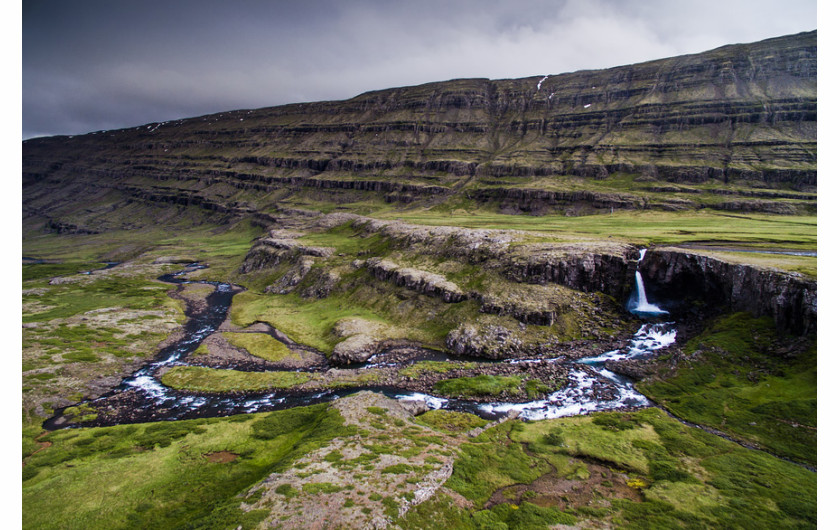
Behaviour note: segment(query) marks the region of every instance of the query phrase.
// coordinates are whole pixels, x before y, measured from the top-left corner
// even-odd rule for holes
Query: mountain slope
[[[236,111],[79,136],[32,139],[23,143],[24,217],[62,231],[94,231],[149,222],[147,218],[118,222],[108,212],[134,204],[166,203],[197,206],[229,216],[272,210],[278,204],[308,205],[353,203],[374,206],[487,204],[506,213],[559,211],[578,214],[623,208],[676,210],[709,207],[726,210],[808,213],[816,208],[816,31],[748,44],[726,46],[709,52],[608,69],[511,80],[463,79],[365,93],[349,100]]]

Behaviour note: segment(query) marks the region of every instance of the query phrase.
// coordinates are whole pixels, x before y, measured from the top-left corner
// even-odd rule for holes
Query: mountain
[[[23,189],[25,226],[86,233],[142,225],[150,220],[127,220],[111,214],[131,204],[165,203],[194,206],[235,218],[273,210],[279,205],[345,205],[363,213],[384,204],[400,207],[484,207],[505,213],[563,213],[574,215],[626,209],[692,210],[702,208],[747,212],[814,213],[816,208],[817,56],[815,31],[752,43],[726,46],[708,52],[607,69],[508,80],[462,79],[364,93],[350,100],[288,105],[254,110],[242,110],[83,135],[31,139],[23,143]]]

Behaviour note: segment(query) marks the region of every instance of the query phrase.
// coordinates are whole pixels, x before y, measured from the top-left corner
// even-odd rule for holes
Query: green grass
[[[119,357],[132,357],[139,354],[128,349],[140,338],[126,335],[116,328],[91,327],[84,323],[71,326],[62,323],[48,330],[31,331],[26,334],[28,341],[33,345],[38,345],[43,348],[56,348],[56,351],[65,351],[62,355],[63,359],[69,362],[76,361],[93,362],[99,359],[98,355],[109,354]],[[151,338],[155,343],[166,337],[162,334],[155,334],[155,337],[141,337],[145,339]]]
[[[475,368],[476,364],[472,362],[460,363],[445,361],[420,361],[399,370],[399,375],[414,379],[425,373],[446,373],[453,370],[460,369],[470,369]]]
[[[84,423],[92,421],[96,419],[98,415],[95,409],[87,403],[81,405],[69,407],[65,409],[63,413],[71,422]]]
[[[22,278],[23,282],[54,277],[71,275],[100,268],[105,265],[103,263],[91,262],[73,262],[69,263],[58,263],[22,264]]]
[[[779,455],[815,465],[817,457],[817,365],[815,344],[798,357],[791,359],[773,353],[777,338],[773,322],[768,318],[756,319],[747,314],[739,313],[719,318],[707,331],[689,341],[685,348],[686,352],[693,355],[691,361],[679,366],[676,373],[663,372],[659,377],[640,383],[637,388],[655,399],[673,413],[689,421],[715,428],[741,439],[756,443]]]
[[[588,467],[595,463],[619,470],[641,484],[642,503],[613,498],[601,499],[606,508],[576,511],[578,520],[594,517],[621,528],[714,527],[813,527],[816,523],[816,475],[759,452],[751,452],[696,429],[684,426],[654,409],[530,423],[508,422],[462,444],[448,486],[476,504],[470,509],[459,508],[440,495],[411,509],[399,523],[407,528],[539,528],[575,522],[570,514],[525,501],[482,509],[495,490],[516,484],[528,485],[547,472],[572,481],[596,480]],[[41,528],[62,521],[80,528],[121,527],[253,527],[266,513],[242,514],[238,494],[292,464],[296,456],[320,447],[347,429],[326,405],[262,415],[56,432],[43,438],[54,445],[37,453],[36,426],[24,427],[24,528]],[[685,418],[719,428],[794,459],[816,463],[816,348],[795,360],[775,358],[769,324],[740,316],[725,318],[684,348],[695,356],[672,377],[651,382],[645,391]],[[46,293],[25,295],[24,302],[39,302],[43,307],[25,314],[24,321],[46,321],[105,307],[155,308],[173,302],[164,294],[169,287],[145,278],[89,279],[90,283],[47,286],[43,279],[115,253],[125,256],[187,255],[211,264],[200,276],[215,279],[240,278],[236,270],[261,229],[246,223],[209,230],[186,223],[179,232],[158,228],[85,236],[49,236],[26,239],[24,254],[68,260],[55,267],[24,265],[25,288],[47,289]],[[297,341],[330,352],[339,339],[331,330],[340,318],[357,317],[383,324],[387,337],[408,338],[440,347],[448,330],[479,315],[476,303],[447,304],[371,279],[365,271],[344,272],[359,251],[383,256],[393,251],[392,242],[379,235],[364,237],[348,224],[300,239],[304,244],[337,248],[327,265],[343,267],[341,285],[329,298],[318,300],[256,294],[254,290],[235,296],[232,317],[240,326],[264,319]],[[699,241],[740,242],[748,245],[816,249],[816,218],[710,213],[627,212],[581,218],[508,216],[487,212],[382,210],[380,215],[416,223],[519,229],[542,233],[532,239],[567,241],[610,238],[646,245]],[[92,365],[130,340],[113,330],[81,326],[55,326],[49,336],[25,330],[24,339],[52,351],[60,368],[25,377],[25,385],[47,391],[64,378],[63,366]],[[254,391],[290,387],[308,381],[312,375],[288,372],[259,373],[176,366],[163,377],[165,385],[200,392]],[[482,376],[441,381],[435,391],[448,395],[498,395],[505,391],[533,397],[547,389],[521,377]],[[486,423],[473,415],[433,410],[415,421],[446,433],[463,433]],[[256,354],[279,359],[288,354],[272,338],[256,334],[233,334],[229,341]],[[473,266],[443,270],[448,264],[437,262],[447,277],[475,289],[490,281]],[[460,364],[428,362],[401,371],[406,377],[445,372]],[[225,450],[240,456],[229,464],[208,463],[203,454]],[[359,378],[338,378],[333,386],[354,386],[379,380],[373,371]],[[784,268],[816,275],[812,259],[785,261]],[[390,514],[396,515],[398,492],[384,492]],[[332,493],[328,483],[304,487],[304,493]],[[26,358],[25,368],[36,369],[48,362]],[[83,406],[72,412],[82,421],[92,413]],[[393,474],[411,471],[404,465],[387,467]],[[405,250],[405,263],[420,258]],[[417,439],[417,450],[433,443]],[[382,441],[380,454],[388,454],[387,441]],[[282,490],[288,498],[299,490]],[[441,434],[434,443],[444,447]],[[260,500],[254,493],[245,502]]]
[[[444,528],[544,528],[556,524],[575,524],[575,518],[567,512],[535,508],[555,503],[528,486],[544,473],[557,474],[561,478],[574,482],[593,480],[612,491],[616,485],[588,472],[588,465],[606,465],[627,474],[626,483],[641,489],[641,502],[593,491],[597,506],[585,504],[571,510],[583,527],[654,528],[813,528],[816,524],[816,474],[761,452],[748,450],[701,430],[683,425],[656,408],[630,413],[598,413],[590,416],[531,422],[509,421],[462,445],[447,486],[473,502],[474,510],[456,508],[447,498],[439,494],[408,512],[404,518],[407,528],[420,528],[424,519]],[[493,493],[514,483],[526,486],[518,504],[503,503],[486,510],[481,509]]]
[[[323,232],[306,234],[296,240],[302,244],[310,246],[331,247],[335,249],[336,254],[347,254],[354,256],[361,252],[377,255],[384,253],[391,248],[391,242],[380,234],[367,234],[362,230],[353,229],[351,221]]]
[[[167,249],[171,249],[172,253],[183,254],[194,256],[209,267],[193,276],[205,279],[219,279],[232,280],[238,278],[236,272],[243,258],[247,253],[256,237],[264,235],[263,229],[245,220],[233,225],[212,230],[207,230],[207,226],[177,233],[176,237],[171,235],[156,242],[158,246],[155,253],[164,253]]]
[[[541,232],[563,239],[611,239],[649,246],[701,241],[736,242],[759,245],[776,246],[806,250],[816,250],[816,216],[779,216],[755,214],[725,214],[706,211],[696,212],[678,212],[636,211],[578,217],[551,215],[535,217],[531,216],[512,216],[482,211],[458,214],[436,213],[432,211],[398,212],[381,216],[387,218],[399,218],[407,222],[424,225],[521,230]]]
[[[563,453],[572,456],[583,456],[610,463],[614,467],[631,472],[644,474],[648,472],[648,462],[641,442],[650,442],[658,438],[652,427],[634,424],[632,429],[616,430],[605,428],[592,428],[592,416],[568,418],[562,421],[547,421],[527,425],[523,431],[514,437],[519,441],[534,444],[535,449],[550,453],[553,447],[562,448]]]
[[[503,393],[516,394],[520,392],[519,388],[525,376],[498,376],[483,374],[478,376],[447,379],[434,383],[433,392],[449,397],[497,396]]]
[[[300,356],[291,352],[287,346],[268,335],[260,333],[238,333],[226,332],[222,334],[228,342],[233,346],[246,349],[250,354],[264,359],[270,361],[279,361],[291,357],[299,360]]]
[[[77,403],[83,396],[92,397],[93,382],[104,377],[121,377],[133,371],[132,364],[140,359],[153,356],[159,343],[185,318],[181,304],[166,294],[171,287],[152,279],[163,271],[160,267],[151,268],[142,264],[136,267],[130,265],[102,275],[73,277],[71,282],[52,285],[42,279],[33,279],[24,283],[22,321],[27,324],[22,331],[22,368],[24,372],[23,405],[24,422],[41,422],[44,418],[43,406],[65,399]]]
[[[295,295],[278,296],[274,295],[261,295],[251,292],[236,294],[231,309],[231,319],[236,325],[246,326],[259,320],[267,322],[277,329],[281,330],[296,342],[316,348],[323,352],[330,352],[339,339],[332,335],[332,330],[338,320],[350,317],[356,317],[374,321],[383,321],[377,313],[364,310],[347,302],[330,297],[318,300],[304,300]]]
[[[528,484],[551,469],[549,464],[544,460],[529,456],[522,445],[511,441],[509,435],[514,423],[508,422],[484,432],[472,442],[466,443],[460,446],[460,454],[454,465],[452,475],[445,485],[472,501],[478,506],[482,506],[496,489],[516,483]]]
[[[523,502],[519,505],[505,503],[496,505],[492,509],[479,511],[473,514],[473,520],[479,528],[506,528],[510,530],[548,530],[556,525],[573,525],[578,521],[574,516],[552,507],[541,507],[528,502]]]
[[[165,385],[178,390],[215,393],[239,391],[257,391],[275,389],[286,389],[309,381],[312,377],[309,373],[297,372],[248,372],[233,370],[186,366],[176,366],[165,373],[161,380]]]
[[[478,528],[471,516],[469,510],[459,507],[449,496],[438,493],[430,499],[413,507],[401,518],[396,523],[405,530],[426,530],[430,528],[438,528],[450,530],[473,530]]]
[[[257,321],[265,321],[286,334],[296,342],[316,348],[325,353],[331,353],[334,347],[341,339],[333,333],[334,326],[341,319],[353,317],[384,324],[376,338],[382,340],[390,338],[413,340],[434,348],[444,348],[447,333],[466,319],[475,318],[478,314],[478,304],[474,301],[467,301],[455,304],[445,304],[439,299],[373,280],[363,271],[356,271],[346,282],[325,299],[304,299],[296,294],[282,295],[261,295],[249,291],[235,295],[231,311],[231,319],[237,325],[246,326]]]
[[[132,309],[150,310],[165,306],[172,307],[178,304],[165,294],[171,287],[164,284],[135,277],[107,277],[80,284],[66,284],[50,287],[47,292],[40,295],[24,295],[22,302],[35,301],[50,307],[23,314],[23,322],[45,321],[60,318],[64,318],[95,309],[110,307],[122,307]]]
[[[226,225],[209,222],[202,212],[191,211],[174,221],[158,224],[153,220],[145,220],[143,228],[128,230],[116,229],[93,235],[43,233],[39,231],[25,233],[23,241],[23,255],[45,259],[59,259],[69,263],[86,263],[106,261],[125,261],[138,259],[150,262],[157,256],[173,256],[197,260],[208,264],[210,269],[197,275],[217,279],[235,278],[235,272],[251,245],[254,238],[264,234],[264,230],[246,220]]]
[[[266,515],[265,511],[247,514],[238,507],[243,498],[236,496],[268,476],[270,472],[286,469],[301,455],[325,445],[336,436],[344,436],[352,432],[342,424],[341,416],[325,404],[250,416],[58,431],[44,437],[52,446],[25,460],[23,490],[23,528],[47,528],[60,524],[69,528],[233,528],[239,525],[251,529]],[[231,463],[210,463],[202,456],[216,451],[230,451],[240,456]]]
[[[689,252],[706,255],[726,261],[766,268],[779,269],[789,272],[801,274],[813,280],[817,280],[817,258],[810,256],[800,256],[746,252],[736,252],[709,250],[693,248]]]
[[[440,409],[427,411],[414,419],[419,424],[428,426],[434,429],[454,433],[463,433],[487,425],[488,421],[472,414]]]
[[[690,526],[724,528],[779,528],[812,527],[816,522],[816,474],[761,452],[749,450],[698,429],[683,425],[656,409],[646,409],[635,413],[598,413],[591,416],[523,423],[510,430],[510,439],[527,445],[534,457],[553,462],[561,456],[573,457],[584,462],[607,463],[648,485],[643,490],[644,501],[640,503],[619,499],[609,499],[615,513],[612,521],[622,528],[649,528]]]
[[[342,374],[325,382],[324,387],[329,388],[337,389],[344,388],[350,388],[370,385],[374,385],[382,381],[382,376],[376,369],[366,370],[360,373],[356,373]]]

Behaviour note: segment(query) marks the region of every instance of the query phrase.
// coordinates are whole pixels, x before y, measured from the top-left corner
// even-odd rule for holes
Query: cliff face
[[[515,281],[540,284],[556,283],[587,292],[601,292],[612,296],[619,300],[629,296],[630,292],[632,269],[629,264],[637,253],[637,249],[627,246],[618,252],[610,253],[588,252],[583,250],[570,252],[550,247],[529,246],[506,260],[506,276]]]
[[[817,283],[796,275],[744,265],[734,264],[706,256],[675,251],[654,250],[650,251],[640,265],[646,284],[663,295],[672,298],[700,299],[709,305],[732,311],[748,311],[757,316],[769,316],[773,318],[778,328],[796,334],[815,333],[817,328]]]
[[[78,204],[95,202],[111,208],[160,203],[199,207],[217,214],[240,216],[265,210],[291,199],[337,203],[362,200],[430,204],[456,197],[498,204],[502,211],[538,213],[558,210],[573,214],[614,209],[662,208],[667,210],[704,207],[782,213],[814,210],[816,198],[816,31],[744,45],[727,46],[710,52],[609,69],[512,80],[465,79],[370,92],[349,100],[236,111],[81,136],[33,139],[23,143],[24,214],[81,230],[102,230]],[[780,206],[775,197],[754,198],[757,189],[766,194],[778,188],[797,192]],[[589,191],[587,182],[598,182],[602,192]],[[722,202],[720,193],[733,194]]]

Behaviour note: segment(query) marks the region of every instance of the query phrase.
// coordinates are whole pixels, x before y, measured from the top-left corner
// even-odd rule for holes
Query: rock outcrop
[[[312,271],[311,280],[311,284],[301,290],[301,298],[326,298],[338,284],[342,277],[335,271],[319,268]]]
[[[518,213],[541,214],[559,210],[570,211],[577,213],[590,213],[602,210],[608,211],[622,209],[644,209],[650,206],[646,197],[627,193],[605,193],[582,190],[556,191],[504,187],[500,188],[479,189],[471,195],[479,202],[498,201],[501,211],[514,214]]]
[[[284,262],[290,262],[301,256],[309,256],[322,258],[331,256],[335,249],[327,247],[316,247],[303,245],[292,239],[280,239],[269,237],[257,240],[246,256],[240,268],[240,273],[248,273],[259,270],[273,268]]]
[[[359,318],[345,318],[338,321],[333,328],[333,334],[341,340],[335,347],[329,360],[332,365],[339,366],[364,362],[378,352],[381,341],[380,336],[382,328],[382,324]]]
[[[288,294],[299,284],[300,284],[310,271],[315,262],[314,258],[308,257],[300,257],[292,267],[280,278],[272,284],[266,287],[264,292],[274,294]]]
[[[631,272],[630,265],[638,254],[638,250],[631,245],[620,243],[579,244],[553,243],[528,243],[523,240],[524,233],[512,230],[471,229],[445,226],[437,227],[414,225],[398,221],[383,221],[353,215],[353,227],[372,233],[378,233],[392,240],[399,248],[422,250],[428,254],[499,269],[506,278],[519,283],[544,284],[552,283],[587,292],[601,292],[619,298],[629,295]],[[379,279],[385,279],[394,273],[382,271]],[[497,305],[491,299],[483,300],[489,308]],[[395,266],[387,266],[390,272]]]
[[[388,260],[379,258],[369,258],[365,264],[374,277],[381,281],[388,281],[396,285],[425,294],[441,298],[445,303],[456,303],[467,299],[467,295],[456,285],[441,275],[408,267],[402,267]]]
[[[540,284],[555,283],[586,292],[602,292],[618,298],[623,298],[629,295],[631,269],[630,265],[639,251],[629,245],[618,244],[607,247],[589,248],[573,245],[551,244],[538,245],[534,244],[518,249],[506,261],[504,269],[505,276],[514,281]]]
[[[521,352],[522,342],[515,332],[505,327],[493,325],[483,325],[463,324],[446,335],[446,345],[448,349],[458,355],[470,356],[493,359],[499,359],[518,356]]]

